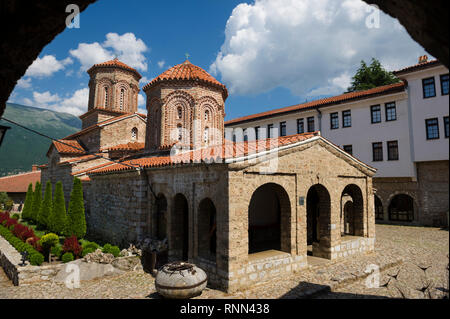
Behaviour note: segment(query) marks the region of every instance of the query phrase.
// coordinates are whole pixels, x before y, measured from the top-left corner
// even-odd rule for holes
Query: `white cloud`
[[[89,88],[84,88],[75,91],[72,95],[65,98],[61,98],[58,94],[53,94],[48,91],[41,93],[37,92],[33,92],[33,101],[24,97],[23,102],[34,106],[53,110],[58,112],[62,112],[69,113],[75,115],[80,115],[86,112],[88,103],[89,93]]]
[[[150,79],[145,76],[144,76],[140,79],[139,84],[144,85],[145,85],[152,81],[153,79],[154,78],[150,78]]]
[[[145,106],[146,101],[143,95],[142,94],[138,94],[138,107],[141,106]]]
[[[110,60],[116,56],[119,60],[141,71],[146,71],[148,66],[144,55],[142,54],[149,49],[141,39],[137,39],[133,33],[126,33],[122,35],[115,33],[108,33],[106,36],[106,40],[101,44],[97,42],[91,43],[79,43],[77,48],[69,51],[70,55],[76,58],[80,61],[82,71],[89,69],[92,65]]]
[[[76,115],[81,115],[87,111],[89,95],[89,88],[84,88],[82,89],[76,90],[72,96],[68,98],[62,100],[59,104],[52,107],[55,111],[70,113]]]
[[[165,64],[165,60],[162,60],[157,62],[159,68],[163,68]]]
[[[23,77],[17,81],[16,87],[19,88],[26,89],[31,88],[31,78],[27,78]]]
[[[147,114],[147,110],[142,108],[138,108],[138,113],[145,114]]]
[[[417,57],[424,54],[424,50],[412,40],[403,27],[399,28],[397,21],[381,12],[380,28],[366,28],[366,22],[368,5],[360,0],[337,1],[333,0],[256,0],[253,4],[240,4],[234,8],[227,22],[225,32],[225,40],[214,62],[210,67],[210,72],[215,75],[220,74],[222,80],[233,94],[256,94],[266,92],[277,87],[286,87],[297,96],[330,95],[342,93],[349,83],[349,79],[359,66],[361,59],[370,63],[372,57],[379,59],[384,66],[391,70],[416,63]]]
[[[69,64],[73,63],[73,60],[69,57],[63,60],[57,60],[55,56],[51,55],[46,55],[42,58],[37,58],[30,66],[26,71],[25,76],[42,78],[51,76],[55,72],[62,70]]]
[[[27,106],[33,106],[33,101],[31,99],[27,98],[23,98],[22,101],[23,104]]]
[[[36,106],[43,107],[49,106],[49,104],[59,101],[60,101],[60,97],[56,94],[52,94],[48,91],[41,93],[35,91],[34,93],[33,91],[33,99],[35,103]]]
[[[74,50],[69,51],[70,55],[78,59],[81,64],[81,70],[85,71],[85,70],[89,69],[92,65],[103,62],[113,59],[113,54],[107,50],[102,47],[98,42],[95,42],[90,44],[84,43],[79,43],[78,48]]]

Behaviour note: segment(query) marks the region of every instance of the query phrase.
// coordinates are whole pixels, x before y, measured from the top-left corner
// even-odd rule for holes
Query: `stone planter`
[[[188,299],[200,295],[207,285],[207,274],[201,269],[192,264],[184,262],[174,262],[164,265],[158,272],[155,281],[155,286],[158,293],[164,297],[172,299]]]

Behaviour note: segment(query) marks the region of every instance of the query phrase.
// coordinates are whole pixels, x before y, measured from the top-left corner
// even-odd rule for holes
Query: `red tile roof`
[[[237,158],[257,153],[260,147],[262,147],[261,151],[268,150],[306,140],[319,135],[315,132],[313,133],[306,133],[263,140],[257,142],[243,142],[235,143],[227,140],[224,145],[212,146],[207,148],[190,151],[174,156],[149,157],[127,160],[123,161],[123,163],[131,166],[147,168],[169,166],[188,163],[211,162],[216,159],[222,159]],[[131,167],[120,164],[114,164],[109,166],[96,169],[91,169],[89,173],[105,173],[132,170]]]
[[[117,145],[104,148],[100,149],[102,150],[117,151],[134,151],[143,149],[145,147],[145,143],[137,142],[128,142],[130,143],[123,144],[119,144]]]
[[[41,171],[35,171],[14,175],[3,177],[0,178],[0,192],[19,193],[26,193],[28,189],[30,183],[34,184],[41,179]]]
[[[53,141],[52,143],[58,152],[58,153],[65,154],[77,154],[81,155],[86,153],[82,146],[75,140],[66,140],[62,139],[64,140]]]
[[[175,66],[169,69],[161,74],[143,87],[143,90],[147,90],[149,88],[162,82],[169,81],[189,80],[202,82],[223,89],[223,95],[225,100],[228,95],[228,92],[225,86],[208,73],[203,69],[193,64],[187,60],[183,63]]]
[[[443,64],[441,63],[437,60],[432,60],[430,61],[419,63],[415,65],[407,67],[404,68],[393,72],[393,74],[397,76],[400,75],[416,71],[422,69],[424,69],[439,65]]]
[[[115,59],[101,63],[97,64],[94,64],[87,72],[89,73],[93,71],[94,69],[99,68],[112,67],[121,68],[130,71],[134,72],[137,76],[138,74],[139,79],[142,77],[137,70],[120,61],[116,58]]]
[[[294,112],[301,110],[305,110],[332,105],[343,103],[348,101],[362,99],[385,94],[403,91],[406,85],[403,81],[398,83],[382,86],[367,90],[347,93],[340,95],[291,106],[268,111],[238,118],[225,122],[225,125],[229,125],[256,120],[278,115]]]

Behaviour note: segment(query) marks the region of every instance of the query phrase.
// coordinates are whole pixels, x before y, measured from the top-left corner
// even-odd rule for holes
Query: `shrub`
[[[82,244],[83,250],[88,249],[93,249],[93,251],[94,251],[99,248],[99,245],[97,243],[88,241],[86,241]]]
[[[63,245],[63,251],[65,252],[69,252],[73,253],[73,255],[77,257],[80,256],[83,248],[82,247],[79,243],[77,238],[74,234],[73,236],[69,237],[66,238]]]
[[[45,235],[40,239],[39,244],[45,249],[50,249],[55,246],[59,243],[59,236],[53,233],[49,233]]]
[[[7,221],[10,217],[9,213],[7,212],[0,212],[0,223],[3,224],[3,222]]]
[[[79,178],[75,177],[73,181],[73,186],[70,198],[68,211],[69,223],[69,231],[70,235],[74,235],[79,238],[83,238],[86,233],[86,225],[84,205],[82,185]]]
[[[37,265],[37,266],[41,265],[44,260],[44,256],[40,253],[33,247],[29,244],[25,243],[15,236],[14,235],[10,230],[5,227],[0,225],[0,235],[12,245],[17,251],[22,252],[27,251],[28,253],[28,258],[31,264],[33,265]]]
[[[28,187],[28,190],[26,194],[26,197],[22,212],[22,219],[26,220],[30,219],[31,212],[32,208],[33,200],[33,186],[31,182]]]
[[[57,256],[55,257],[60,258],[62,253],[62,246],[58,244],[58,245],[52,247],[50,251],[52,255]]]
[[[43,250],[42,246],[39,244],[40,238],[36,236],[33,236],[26,239],[26,243],[30,244],[35,249],[40,252],[44,251]]]
[[[28,238],[33,237],[35,236],[34,231],[33,229],[21,224],[16,224],[18,225],[14,225],[14,229],[12,231],[14,235],[22,240],[22,241],[26,241]]]
[[[13,214],[12,217],[14,219],[19,220],[20,219],[20,215],[16,213],[17,214]]]
[[[110,244],[105,244],[102,251],[104,253],[109,253],[113,255],[115,256],[113,257],[118,257],[120,254],[120,250],[118,246],[114,246]]]
[[[62,183],[60,181],[56,183],[53,204],[53,209],[49,219],[48,225],[50,230],[61,235],[71,236],[68,232],[68,219],[66,211],[65,202]]]
[[[63,254],[61,258],[62,262],[65,263],[69,262],[74,260],[74,256],[71,252],[67,252]]]
[[[44,256],[42,254],[38,253],[34,253],[29,256],[29,260],[32,266],[33,265],[41,265],[44,261]]]
[[[37,218],[37,221],[41,228],[46,229],[44,228],[49,228],[48,225],[49,221],[49,217],[52,213],[52,186],[50,181],[47,181],[44,194],[44,198],[42,201]]]
[[[18,224],[18,221],[16,219],[8,218],[8,220],[6,220],[5,225],[7,228],[12,230],[14,226]]]
[[[34,221],[37,222],[37,219],[39,212],[42,200],[42,193],[41,186],[40,182],[36,182],[35,190],[33,196],[32,208],[30,213],[30,217],[29,218]]]

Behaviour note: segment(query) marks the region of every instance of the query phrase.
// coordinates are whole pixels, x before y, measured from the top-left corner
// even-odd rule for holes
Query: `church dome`
[[[101,63],[97,64],[95,64],[86,72],[90,74],[94,69],[101,68],[110,68],[112,67],[124,69],[128,71],[130,71],[138,75],[139,80],[142,77],[137,70],[120,61],[116,58],[115,59]]]
[[[225,86],[203,69],[191,63],[190,61],[186,60],[184,63],[176,65],[161,74],[146,85],[143,88],[144,91],[158,84],[163,82],[182,81],[193,81],[200,82],[204,84],[216,87],[222,89],[224,100],[228,96],[228,92]]]

